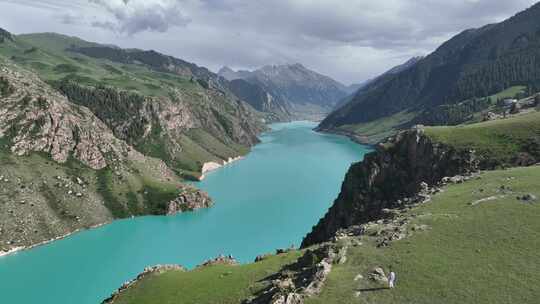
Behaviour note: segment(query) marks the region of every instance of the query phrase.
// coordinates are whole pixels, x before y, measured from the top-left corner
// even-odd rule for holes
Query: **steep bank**
[[[71,103],[87,108],[112,131],[113,135],[146,156],[160,159],[179,175],[187,179],[195,180],[200,176],[202,165],[206,162],[226,160],[230,157],[246,154],[252,146],[258,142],[257,136],[264,130],[263,115],[233,93],[228,87],[227,81],[203,67],[153,51],[120,49],[54,33],[14,35],[0,43],[0,55],[20,66],[32,71],[42,80],[67,97]]]
[[[533,165],[540,161],[540,112],[535,111],[530,113],[511,117],[511,118],[453,127],[436,127],[426,128],[422,127],[402,132],[376,147],[376,151],[366,156],[363,161],[352,166],[346,175],[340,194],[328,212],[305,238],[302,246],[305,247],[331,239],[338,230],[349,226],[383,218],[383,209],[407,205],[409,199],[417,194],[422,187],[422,183],[432,186],[436,185],[445,177],[468,174],[480,170],[492,170],[498,168]]]
[[[339,229],[348,227],[352,225],[371,221],[383,217],[383,208],[395,208],[417,193],[420,189],[420,183],[424,182],[430,185],[437,184],[443,177],[475,172],[478,168],[478,163],[473,151],[462,151],[434,142],[424,134],[422,128],[400,133],[395,137],[376,147],[376,151],[365,156],[362,162],[352,165],[345,177],[340,194],[328,212],[305,238],[301,247],[307,247],[331,239]]]
[[[198,304],[229,303],[290,303],[301,304],[398,303],[479,303],[484,304],[503,303],[536,303],[538,291],[536,283],[540,276],[537,270],[540,226],[538,219],[540,190],[536,182],[540,176],[540,166],[477,173],[467,181],[457,178],[438,188],[424,188],[419,200],[405,208],[387,209],[384,219],[353,226],[341,231],[332,242],[298,251],[292,250],[285,254],[269,255],[259,258],[253,263],[244,265],[200,268],[187,272],[169,271],[159,275],[145,277],[118,295],[115,303],[177,302]],[[386,274],[391,266],[398,275],[397,287],[392,290],[387,289]],[[275,269],[267,266],[281,258]],[[252,274],[255,269],[260,270],[263,277]],[[323,261],[329,257],[333,259],[332,263]]]
[[[116,137],[108,126],[98,118],[86,107],[72,103],[64,96],[42,81],[33,73],[18,66],[7,60],[0,58],[0,81],[1,85],[0,106],[0,227],[0,252],[11,252],[60,238],[79,230],[98,226],[116,219],[149,214],[162,215],[211,206],[211,201],[205,193],[182,184],[182,179],[161,160],[143,155],[124,141]]]

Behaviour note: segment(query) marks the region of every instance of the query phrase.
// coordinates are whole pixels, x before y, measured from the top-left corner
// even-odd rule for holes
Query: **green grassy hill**
[[[536,253],[540,248],[540,201],[523,201],[515,198],[530,193],[540,198],[540,166],[487,172],[477,179],[446,187],[443,192],[434,196],[431,202],[409,210],[399,216],[410,219],[406,227],[409,237],[392,243],[390,247],[376,247],[377,232],[383,230],[384,225],[373,225],[369,234],[360,238],[362,245],[349,248],[346,263],[334,266],[320,295],[309,299],[306,303],[463,303],[536,303],[539,290],[537,283],[540,278],[540,256]],[[121,296],[115,303],[148,304],[158,299],[160,303],[239,303],[260,289],[257,280],[274,272],[297,257],[299,253],[291,253],[287,256],[277,256],[264,262],[240,266],[223,266],[198,269],[190,272],[168,273],[148,277],[136,284]],[[374,267],[382,267],[387,270],[391,266],[398,275],[397,289],[387,290],[384,285],[367,278]],[[495,199],[474,203],[490,197]],[[363,279],[354,279],[361,274]]]
[[[225,265],[215,265],[198,268],[188,272],[180,271],[171,271],[161,274],[153,274],[138,282],[113,303],[138,303],[142,304],[165,303],[200,304],[237,304],[248,297],[256,293],[264,287],[263,279],[279,270],[283,266],[293,262],[301,255],[298,251],[285,254],[273,256],[257,263],[237,266]]]
[[[449,127],[432,127],[426,128],[426,134],[435,141],[460,149],[474,149],[480,158],[494,166],[506,164],[519,164],[520,161],[527,161],[527,159],[534,158],[533,163],[540,159],[540,112],[534,111],[522,115],[518,115],[508,119],[502,119],[474,124]]]
[[[18,65],[33,71],[43,80],[67,96],[71,102],[87,107],[110,127],[115,136],[127,142],[145,155],[162,159],[180,175],[188,179],[197,179],[205,162],[226,160],[247,153],[252,145],[258,142],[257,134],[263,130],[262,115],[231,93],[219,77],[206,69],[184,61],[152,51],[127,50],[85,41],[78,38],[51,33],[12,36],[11,40],[0,42],[0,56]],[[120,56],[109,56],[111,52]]]
[[[414,199],[385,211],[373,222],[358,222],[344,230],[339,230],[328,244],[336,248],[346,248],[346,259],[336,259],[320,293],[303,300],[307,304],[367,303],[537,303],[540,289],[536,283],[540,278],[540,221],[540,165],[482,172],[465,181],[458,180],[440,185],[419,203],[413,203]],[[164,303],[239,303],[257,294],[270,279],[281,278],[291,272],[288,264],[301,255],[305,258],[305,251],[294,251],[288,254],[291,259],[273,256],[270,261],[278,263],[266,269],[267,279],[255,283],[256,279],[238,279],[251,276],[254,270],[264,268],[263,264],[257,263],[240,266],[224,266],[220,268],[200,268],[191,272],[169,273],[144,278],[119,296],[116,303],[146,303],[158,298]],[[529,143],[540,137],[540,112],[533,112],[505,119],[463,126],[426,128],[424,133],[432,141],[458,151],[474,149],[482,159],[492,161],[504,166],[513,166],[512,157],[521,153],[530,153],[530,157],[539,157]],[[397,274],[397,289],[386,289],[386,284],[370,279],[375,267],[381,267],[387,272],[391,267]],[[300,292],[300,289],[292,289],[284,292]],[[308,251],[318,246],[303,249]]]
[[[486,25],[479,28],[465,30],[444,43],[432,53],[420,60],[408,69],[394,75],[386,75],[375,80],[354,97],[352,101],[331,113],[319,126],[321,130],[332,131],[342,126],[368,123],[406,111],[416,113],[414,124],[432,124],[441,125],[463,123],[472,113],[487,109],[491,105],[487,102],[482,102],[477,98],[492,96],[510,88],[527,87],[528,93],[540,91],[538,53],[540,46],[540,25],[537,21],[540,15],[540,4],[536,3],[528,9],[500,23]]]
[[[540,205],[539,201],[524,202],[515,198],[530,193],[540,197],[540,188],[537,182],[540,178],[540,167],[530,167],[484,173],[480,179],[449,187],[442,193],[435,196],[431,202],[407,212],[413,219],[409,227],[427,225],[424,231],[413,231],[413,235],[408,238],[395,242],[388,248],[377,248],[366,240],[365,245],[350,250],[348,263],[335,267],[321,296],[306,303],[536,303],[539,289],[536,283],[540,278],[540,258],[537,253],[540,247]],[[393,290],[377,289],[385,286],[365,279],[354,281],[355,275],[362,274],[365,278],[373,268],[379,266],[386,268],[392,266],[398,277],[397,288]],[[470,204],[490,197],[497,198],[475,205]],[[360,292],[357,298],[355,292]]]

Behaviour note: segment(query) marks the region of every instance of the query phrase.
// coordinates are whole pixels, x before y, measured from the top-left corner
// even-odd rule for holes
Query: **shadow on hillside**
[[[363,292],[371,292],[385,290],[390,289],[387,287],[379,287],[377,288],[373,288],[359,289],[356,291]]]

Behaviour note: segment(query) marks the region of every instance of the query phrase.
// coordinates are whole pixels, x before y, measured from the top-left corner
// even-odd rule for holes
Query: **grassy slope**
[[[448,187],[446,192],[436,196],[433,201],[412,211],[417,216],[415,223],[430,225],[429,231],[419,232],[407,239],[395,242],[391,247],[380,249],[368,244],[351,250],[348,263],[334,267],[322,296],[307,303],[518,303],[536,303],[539,290],[537,282],[540,278],[540,257],[537,252],[540,247],[540,202],[529,204],[518,201],[515,195],[529,193],[539,194],[540,167],[530,167],[484,173],[482,179]],[[390,264],[398,275],[398,288],[392,291],[378,288],[384,287],[364,279],[354,283],[353,278],[358,274],[366,275],[373,267],[382,266],[387,269]],[[508,186],[513,190],[507,197],[473,206],[468,205],[473,201],[498,194],[501,185]],[[362,291],[358,298],[354,297],[355,291]]]
[[[263,286],[259,281],[276,272],[283,266],[292,262],[299,257],[300,252],[291,252],[291,253],[273,256],[260,262],[246,265],[236,266],[219,265],[200,268],[188,272],[176,271],[170,271],[163,274],[153,274],[138,282],[118,299],[114,303],[125,304],[130,303],[151,304],[155,303],[208,304],[236,304],[260,290]]]
[[[532,193],[539,197],[540,166],[483,173],[481,179],[450,186],[428,203],[408,212],[414,219],[411,224],[428,225],[429,230],[412,232],[411,237],[392,243],[391,247],[377,248],[368,236],[364,237],[362,246],[349,248],[347,262],[342,265],[335,265],[322,292],[318,297],[309,299],[306,303],[435,303],[512,303],[536,303],[538,291],[537,283],[540,279],[540,257],[537,253],[540,246],[540,202],[526,203],[517,200],[515,196]],[[171,272],[146,278],[122,295],[117,303],[127,304],[158,303],[239,303],[261,287],[255,282],[276,271],[279,267],[299,256],[297,252],[289,256],[273,257],[268,261],[235,267],[221,266],[200,269],[190,272]],[[398,276],[398,288],[391,291],[367,279],[353,280],[359,273],[365,277],[376,266],[392,266]],[[501,195],[499,188],[503,185],[512,189],[506,197],[472,206],[471,202],[494,195]],[[362,292],[359,297],[354,294],[358,291]]]
[[[513,86],[503,91],[498,93],[491,96],[490,97],[495,103],[498,99],[513,98],[517,95],[516,94],[524,92],[527,88],[526,86]]]
[[[0,44],[0,54],[20,65],[33,70],[45,81],[52,82],[66,78],[77,80],[78,84],[91,86],[104,85],[135,92],[147,96],[157,96],[168,97],[172,89],[180,90],[185,99],[194,110],[200,107],[206,107],[205,89],[197,82],[175,74],[153,71],[144,66],[120,64],[103,59],[98,59],[66,51],[71,46],[85,47],[96,46],[97,44],[84,41],[78,38],[49,33],[39,34],[20,35],[15,37],[15,42],[8,42]],[[224,159],[246,154],[249,150],[247,147],[231,143],[225,144],[213,136],[201,129],[195,129],[181,138],[182,149],[181,153],[177,153],[175,161],[169,161],[164,151],[165,145],[160,134],[153,136],[136,148],[147,155],[165,160],[182,176],[188,179],[198,178],[203,163],[210,161],[216,161],[218,156]],[[234,111],[227,103],[223,102],[223,111],[228,113]]]
[[[16,63],[35,70],[44,81],[54,81],[67,77],[77,80],[80,84],[89,85],[103,85],[112,86],[122,89],[135,91],[148,96],[168,96],[169,90],[163,88],[176,87],[191,92],[199,92],[203,89],[198,84],[178,75],[153,71],[143,66],[119,64],[105,60],[97,59],[66,51],[70,46],[87,47],[96,46],[96,44],[84,41],[74,37],[69,37],[56,34],[31,34],[16,36],[15,43],[9,42],[0,45],[0,54],[12,59]]]
[[[8,242],[13,241],[16,246],[28,246],[61,235],[69,233],[79,228],[84,228],[108,222],[116,218],[124,218],[132,215],[161,214],[165,211],[167,202],[177,197],[179,192],[180,179],[172,177],[170,181],[159,175],[157,160],[148,158],[143,161],[132,161],[116,172],[109,169],[93,170],[75,160],[70,160],[64,164],[59,164],[51,160],[49,156],[43,153],[33,153],[27,156],[16,156],[8,150],[4,138],[0,142],[0,175],[9,180],[0,183],[0,228],[4,231],[0,235],[0,250],[8,249]],[[77,178],[84,180],[84,185],[77,184]],[[13,220],[13,216],[25,221],[21,223]],[[81,193],[82,197],[77,197],[75,193]]]
[[[516,154],[523,146],[527,141],[540,136],[540,112],[536,111],[507,119],[497,120],[475,124],[452,127],[434,127],[426,128],[426,134],[435,140],[461,149],[475,149],[479,155],[503,161]]]
[[[417,113],[404,111],[391,116],[375,120],[371,122],[351,125],[345,125],[338,128],[339,131],[350,132],[358,135],[364,138],[367,143],[372,144],[378,143],[388,137],[393,135],[401,129],[409,127],[410,122],[414,119]],[[494,104],[498,99],[513,98],[517,94],[525,91],[527,87],[525,86],[513,86],[509,88],[491,96],[488,97],[493,100]],[[474,122],[481,121],[482,116],[480,112],[474,115]],[[494,105],[488,110],[495,110],[495,103]]]
[[[338,130],[360,135],[360,136],[364,137],[367,143],[374,144],[394,134],[404,127],[401,126],[407,124],[415,117],[416,113],[410,112],[402,112],[397,114],[366,123],[342,126],[338,128]]]

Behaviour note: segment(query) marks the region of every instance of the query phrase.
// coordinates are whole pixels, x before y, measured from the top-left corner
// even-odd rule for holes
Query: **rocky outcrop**
[[[330,240],[339,229],[379,219],[384,218],[384,209],[393,208],[411,203],[410,198],[415,196],[426,185],[432,186],[440,182],[444,177],[470,173],[478,170],[478,162],[473,151],[459,151],[447,146],[433,142],[420,127],[412,130],[402,132],[376,147],[376,151],[365,156],[364,161],[351,166],[345,178],[339,196],[327,213],[303,240],[302,247],[307,247],[311,245]]]
[[[212,206],[213,202],[206,192],[200,190],[192,187],[186,186],[181,191],[181,192],[177,198],[167,203],[167,215],[172,215],[188,211],[192,211],[203,208],[208,208]]]
[[[110,87],[95,87],[85,86],[69,81],[63,81],[55,84],[72,102],[88,108],[112,130],[115,136],[123,140],[145,155],[159,158],[175,169],[201,173],[201,162],[224,160],[243,154],[250,147],[259,142],[257,136],[263,129],[262,123],[251,107],[228,93],[211,88],[206,89],[196,88],[197,93],[170,87],[171,92],[169,97],[146,97],[137,93],[129,92]]]
[[[208,162],[203,164],[201,171],[202,175],[198,179],[202,181],[205,177],[205,174],[216,170],[222,167],[242,159],[243,157],[239,156],[238,157],[234,157],[234,158],[230,157],[226,160],[221,161],[221,163],[213,161],[214,162]]]
[[[2,43],[7,40],[12,41],[13,41],[13,38],[11,34],[7,31],[1,28],[0,29],[0,43]]]
[[[142,154],[122,139],[115,136],[111,128],[86,107],[73,103],[31,72],[20,67],[7,60],[0,58],[0,239],[0,255],[42,244],[64,237],[78,231],[111,222],[115,219],[149,214],[164,215],[212,206],[212,202],[207,194],[192,187],[184,186],[178,173],[161,160]],[[178,121],[174,118],[170,118],[173,127]],[[117,124],[118,130],[125,130],[123,126]]]
[[[130,281],[126,282],[108,298],[103,301],[102,304],[113,303],[117,299],[120,294],[135,284],[142,279],[150,275],[158,275],[170,271],[186,271],[186,269],[179,265],[158,265],[154,266],[145,268],[143,272],[138,275],[137,277]]]
[[[197,268],[210,266],[219,265],[227,265],[232,266],[239,265],[238,261],[232,256],[231,255],[227,256],[221,255],[213,259],[208,260],[197,266]]]
[[[0,138],[11,142],[11,151],[18,155],[27,155],[31,152],[44,152],[50,154],[53,160],[63,164],[72,156],[86,165],[94,169],[103,169],[110,163],[123,159],[129,150],[128,145],[115,137],[107,126],[93,115],[88,109],[71,104],[66,98],[41,81],[38,77],[33,74],[17,68],[7,62],[2,61],[0,75],[13,89],[11,93],[1,99],[0,120]]]
[[[347,247],[334,244],[326,244],[317,248],[309,249],[295,263],[286,266],[277,273],[267,278],[268,282],[268,287],[260,291],[253,297],[244,301],[243,304],[301,304],[306,299],[319,294],[332,268],[332,264],[341,264],[345,262],[346,258]]]

